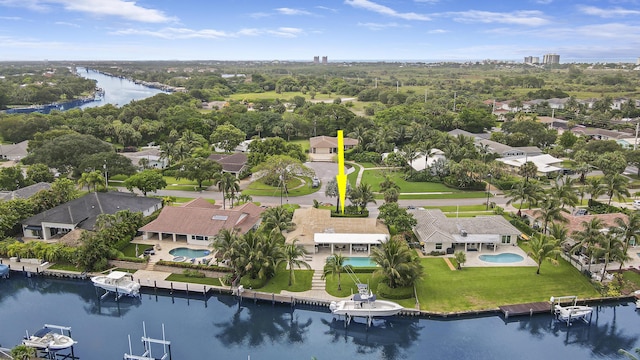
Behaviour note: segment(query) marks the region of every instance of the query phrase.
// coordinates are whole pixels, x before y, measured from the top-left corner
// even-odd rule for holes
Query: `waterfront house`
[[[292,243],[294,239],[298,239],[297,244],[304,247],[311,254],[322,252],[330,253],[341,252],[346,255],[361,254],[370,255],[372,247],[388,240],[390,236],[386,225],[381,221],[375,218],[333,218],[329,209],[306,208],[294,210],[292,221],[295,225],[295,229],[285,234],[286,243]]]
[[[413,230],[422,247],[424,253],[437,252],[443,252],[452,253],[458,250],[471,251],[483,251],[483,246],[488,250],[495,251],[498,246],[516,246],[518,237],[521,232],[507,221],[504,217],[496,215],[479,216],[471,218],[454,218],[446,217],[444,213],[437,209],[417,209],[408,211],[415,216],[417,223]]]
[[[133,212],[141,212],[145,217],[162,208],[162,200],[157,198],[144,197],[129,193],[121,192],[93,192],[35,215],[22,221],[23,234],[25,238],[41,239],[48,240],[57,239],[75,229],[93,230],[97,219],[100,214],[113,214],[122,210],[129,210]]]
[[[174,242],[179,241],[194,245],[210,245],[221,229],[234,230],[240,234],[244,234],[253,229],[257,229],[261,222],[261,216],[265,209],[250,203],[224,210],[217,205],[212,204],[200,197],[178,207],[167,207],[163,208],[157,219],[139,229],[143,234],[143,240],[163,240],[168,239]]]

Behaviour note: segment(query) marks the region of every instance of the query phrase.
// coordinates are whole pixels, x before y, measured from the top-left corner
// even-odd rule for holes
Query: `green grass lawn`
[[[456,199],[479,198],[486,198],[486,193],[478,192],[453,192],[455,193],[443,194],[400,194],[399,199],[407,200],[418,199]],[[378,196],[376,196],[376,199],[383,199],[383,195],[381,194]]]
[[[374,192],[380,192],[380,183],[384,181],[384,176],[385,172],[389,174],[392,181],[396,183],[400,188],[400,193],[413,193],[436,192],[441,192],[452,193],[461,192],[461,190],[450,188],[441,183],[421,182],[408,182],[403,177],[403,173],[396,171],[374,170],[365,170],[363,174],[362,181],[363,183],[367,183],[371,185]]]
[[[360,165],[366,169],[367,168],[371,168],[377,167],[381,166],[373,163],[365,162],[361,162],[363,163],[357,163]]]
[[[351,186],[355,188],[358,175],[361,168],[357,165],[354,163],[345,163],[351,165],[356,170],[351,173],[347,175],[347,180],[351,185]]]
[[[53,265],[49,266],[49,269],[54,270],[74,271],[75,272],[82,272],[83,270],[79,268],[72,264],[60,263],[54,263]]]
[[[445,312],[488,309],[495,308],[500,305],[543,301],[547,301],[552,296],[576,295],[582,298],[590,298],[600,296],[587,278],[580,274],[578,270],[563,260],[556,267],[547,262],[543,263],[540,275],[536,275],[536,267],[506,267],[464,268],[459,271],[451,271],[442,258],[421,258],[426,274],[421,283],[417,287],[421,310]]]
[[[312,270],[294,270],[294,281],[291,287],[288,285],[289,279],[289,271],[281,267],[276,273],[277,274],[264,285],[259,291],[279,294],[284,290],[294,292],[299,292],[311,290],[312,279],[314,271]]]
[[[196,191],[197,191],[197,182],[186,179],[185,178],[177,179],[175,177],[171,177],[165,176],[164,179],[168,185],[163,189],[170,190]],[[203,189],[212,185],[212,181],[203,181]]]
[[[293,144],[297,144],[301,146],[303,151],[304,151],[308,152],[310,148],[310,144],[309,139],[301,139],[297,140],[290,140],[289,143]]]
[[[636,273],[632,271],[625,271],[624,273],[623,271],[623,276],[624,280],[632,283],[635,284],[635,289],[640,289],[640,274]]]
[[[188,277],[182,274],[172,274],[165,279],[167,281],[182,282],[199,284],[206,285],[217,286],[221,286],[221,281],[217,278],[208,278]]]
[[[302,183],[301,179],[297,178],[293,178],[287,182],[287,188],[290,189],[288,195],[289,197],[307,195],[318,191],[320,187],[316,188],[311,188],[311,179],[307,177],[304,177],[305,184]],[[244,194],[254,196],[280,196],[280,188],[268,185],[260,181],[254,181],[248,186],[249,187],[241,192]]]
[[[150,248],[151,248],[155,245],[152,244],[141,244],[129,243],[122,251],[125,257],[136,257],[136,244],[138,247],[138,255],[141,255],[145,249]]]

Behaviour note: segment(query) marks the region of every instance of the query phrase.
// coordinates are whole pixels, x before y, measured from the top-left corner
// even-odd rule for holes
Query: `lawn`
[[[221,281],[217,278],[207,278],[189,277],[182,274],[172,274],[165,279],[167,281],[182,282],[199,284],[215,286],[221,286]]]
[[[445,312],[488,309],[495,308],[499,305],[546,301],[552,296],[576,295],[582,298],[591,298],[600,296],[587,279],[579,271],[562,259],[557,267],[547,262],[543,264],[540,275],[536,275],[535,267],[482,267],[464,268],[459,271],[451,271],[442,258],[421,258],[426,275],[417,288],[421,309],[430,311]]]
[[[195,191],[197,191],[197,182],[186,179],[185,178],[177,179],[175,177],[171,177],[165,176],[164,179],[168,185],[163,189],[170,190]],[[212,185],[213,181],[203,181],[203,188],[206,188]]]
[[[403,178],[404,174],[398,171],[378,170],[365,170],[363,174],[362,181],[363,183],[367,183],[371,185],[374,192],[380,192],[380,183],[384,181],[384,174],[386,173],[390,176],[391,180],[397,184],[400,188],[400,193],[414,193],[437,192],[443,192],[450,193],[463,191],[451,188],[450,188],[441,183],[421,182],[408,182]]]
[[[273,278],[268,281],[259,291],[280,294],[284,290],[294,292],[299,292],[311,290],[312,279],[314,271],[312,270],[294,270],[295,276],[294,274],[295,280],[290,288],[288,284],[289,280],[289,271],[281,267]]]
[[[451,193],[445,193],[417,194],[400,194],[399,199],[405,200],[420,199],[457,199],[480,198],[486,198],[486,193],[478,192],[455,192]],[[383,195],[381,194],[378,196],[376,196],[376,199],[383,199]]]
[[[340,297],[349,297],[354,294],[359,293],[355,282],[346,273],[342,273],[340,277],[341,287],[341,291],[338,291],[338,276],[330,275],[326,277],[326,290],[330,295]],[[369,288],[375,293],[379,284],[383,279],[382,275],[373,276],[373,273],[356,273],[357,278],[363,283],[368,284]],[[394,299],[393,301],[407,308],[415,308],[415,299],[413,298],[400,300]],[[383,299],[385,298],[381,297],[379,298]]]
[[[354,169],[355,170],[347,175],[347,179],[349,183],[354,188],[355,188],[357,180],[358,175],[361,168],[361,167],[354,163],[346,163],[346,165],[351,165]]]
[[[300,178],[293,178],[287,182],[287,188],[289,189],[288,196],[292,197],[297,196],[307,195],[318,191],[320,187],[314,188],[311,187],[311,179],[307,177],[304,177],[304,185]],[[242,191],[242,194],[254,196],[280,196],[281,188],[268,185],[260,181],[254,181],[246,189]],[[286,194],[282,195],[286,197]]]
[[[141,244],[129,243],[122,251],[125,257],[136,257],[136,246],[138,246],[138,255],[141,255],[145,249],[149,248],[153,248],[154,244]]]
[[[301,139],[299,140],[290,140],[289,143],[292,144],[297,144],[301,146],[303,151],[308,152],[310,148],[310,144],[309,139]]]
[[[623,275],[624,280],[632,283],[635,284],[635,289],[640,289],[640,274],[636,273],[632,271],[625,271],[624,270]]]

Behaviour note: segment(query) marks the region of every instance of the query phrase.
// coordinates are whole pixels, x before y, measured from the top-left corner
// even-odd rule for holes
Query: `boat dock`
[[[522,304],[508,305],[498,307],[503,314],[506,320],[511,316],[520,316],[527,315],[531,316],[534,314],[545,313],[549,313],[551,310],[551,306],[549,302],[535,302],[531,303],[526,303]]]

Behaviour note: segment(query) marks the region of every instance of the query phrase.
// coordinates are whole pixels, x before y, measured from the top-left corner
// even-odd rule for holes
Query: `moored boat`
[[[115,293],[119,296],[123,295],[132,296],[139,296],[140,292],[140,284],[134,281],[131,274],[119,271],[114,271],[106,275],[101,275],[91,278],[94,285],[107,291]]]
[[[66,349],[71,347],[78,342],[75,342],[70,336],[70,328],[54,325],[45,324],[43,328],[37,331],[33,334],[29,336],[28,333],[26,338],[22,342],[23,345],[40,350],[55,351]],[[69,334],[64,334],[65,329]]]
[[[7,278],[9,277],[9,273],[10,269],[8,265],[0,264],[0,278]]]
[[[404,309],[402,306],[394,302],[383,300],[377,300],[376,296],[369,290],[367,285],[363,284],[358,284],[359,292],[351,300],[331,301],[329,308],[334,315],[344,315],[347,319],[347,323],[353,317],[361,317],[368,318],[370,324],[371,318],[378,317],[392,316],[397,314]]]

